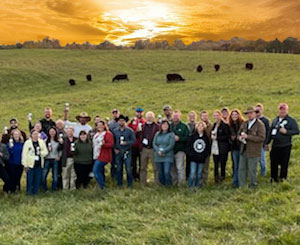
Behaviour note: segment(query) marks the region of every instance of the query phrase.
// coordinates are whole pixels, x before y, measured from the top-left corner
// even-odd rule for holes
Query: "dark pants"
[[[120,153],[116,155],[117,173],[117,184],[118,186],[122,186],[123,184],[123,165],[125,165],[127,177],[127,183],[128,187],[132,187],[133,178],[132,176],[131,157],[131,152],[120,152]]]
[[[14,164],[9,164],[7,167],[7,171],[9,178],[9,190],[12,192],[20,191],[21,187],[21,184],[20,184],[23,171],[23,165],[19,164],[20,165]]]
[[[4,182],[3,191],[8,192],[9,190],[9,176],[4,166],[0,164],[0,177],[3,181]]]
[[[29,168],[27,172],[27,179],[26,194],[29,195],[37,195],[40,187],[42,176],[42,168],[40,167],[35,167],[33,168]]]
[[[94,176],[98,184],[101,189],[104,189],[105,185],[105,167],[107,163],[97,160],[96,160],[94,164],[93,169]]]
[[[52,170],[52,191],[57,190],[58,178],[58,167],[59,163],[54,159],[46,159],[45,161],[45,165],[43,169],[43,173],[42,177],[43,187],[46,192],[48,190],[47,181],[48,174],[51,168]]]
[[[172,183],[171,170],[173,163],[171,162],[156,162],[158,173],[158,178],[161,185],[172,186]]]
[[[138,147],[132,147],[132,153],[131,151],[132,157],[132,164],[131,162],[132,168],[132,175],[135,180],[139,179],[139,175],[140,169],[141,163],[140,165],[141,161],[140,152]]]
[[[75,163],[74,166],[75,172],[77,177],[76,182],[76,188],[78,189],[82,186],[83,188],[87,188],[90,181],[89,173],[92,171],[92,164],[83,164]]]
[[[190,179],[189,178],[191,165],[191,161],[189,155],[186,155],[186,180]]]
[[[117,171],[116,156],[114,149],[112,151],[112,159],[110,172],[112,181],[113,180],[116,180],[117,178],[117,173],[116,175]]]
[[[228,154],[223,154],[219,155],[213,155],[214,165],[214,174],[215,180],[216,182],[223,181],[225,179],[226,173],[226,165],[228,157]],[[221,173],[219,173],[219,168],[221,168]]]
[[[58,168],[58,173],[57,180],[58,178],[57,183],[57,189],[63,189],[62,178],[62,163],[63,162],[59,161]]]
[[[285,147],[272,147],[272,149],[270,153],[271,167],[271,180],[278,182],[278,167],[281,166],[280,169],[280,174],[279,178],[282,179],[287,179],[288,172],[288,168],[291,150],[292,146],[289,146]]]

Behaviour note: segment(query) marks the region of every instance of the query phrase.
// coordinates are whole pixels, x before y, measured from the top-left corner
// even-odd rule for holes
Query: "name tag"
[[[274,136],[277,134],[277,129],[273,129],[271,133],[273,137]]]
[[[144,145],[148,145],[149,144],[148,139],[144,138],[142,142]]]
[[[34,161],[39,161],[39,156],[36,155],[34,159],[36,160]]]

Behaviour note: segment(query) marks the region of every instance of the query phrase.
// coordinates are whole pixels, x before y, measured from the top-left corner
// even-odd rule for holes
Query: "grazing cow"
[[[245,68],[247,70],[252,70],[254,66],[253,67],[253,63],[246,63]]]
[[[76,84],[76,83],[74,79],[70,79],[69,82],[70,86],[75,86]]]
[[[197,72],[202,72],[203,70],[203,68],[200,64],[197,68]]]
[[[112,82],[123,80],[125,80],[129,81],[128,76],[127,74],[118,74],[120,75],[116,75],[113,79]]]
[[[86,75],[86,77],[87,81],[92,81],[92,75],[88,74],[90,75]]]
[[[215,64],[214,67],[216,72],[218,72],[220,69],[220,65],[219,64]]]
[[[181,75],[177,74],[167,74],[166,78],[167,76],[167,82],[172,82],[181,81],[185,81],[184,77],[183,79]]]

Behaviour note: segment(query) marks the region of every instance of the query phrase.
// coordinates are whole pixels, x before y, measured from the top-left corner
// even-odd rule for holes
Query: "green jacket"
[[[92,164],[93,160],[93,151],[92,144],[90,143],[80,142],[82,141],[78,140],[75,143],[75,150],[73,153],[74,162],[76,163],[83,164]]]
[[[189,136],[190,133],[188,128],[186,124],[180,121],[179,124],[175,125],[173,122],[171,126],[173,132],[179,137],[179,141],[176,141],[174,148],[174,154],[175,154],[180,151],[186,152],[187,148],[187,143]]]

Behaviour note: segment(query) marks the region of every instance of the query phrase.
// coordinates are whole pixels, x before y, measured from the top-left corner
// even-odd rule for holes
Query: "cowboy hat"
[[[76,117],[76,118],[79,122],[80,118],[86,118],[88,122],[89,121],[91,120],[91,119],[90,115],[89,117],[88,114],[86,112],[82,112],[77,116]]]
[[[249,106],[245,112],[244,113],[245,115],[249,113],[255,112],[255,110],[253,106]]]
[[[119,119],[124,119],[126,123],[127,122],[129,121],[129,118],[128,117],[121,114],[116,120],[117,121],[121,120]]]

